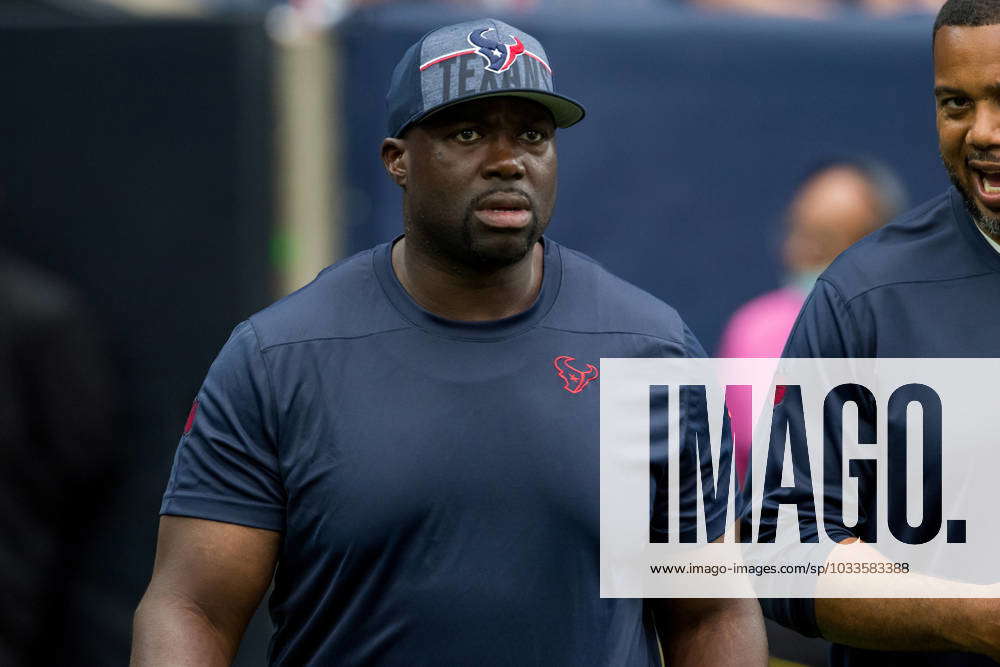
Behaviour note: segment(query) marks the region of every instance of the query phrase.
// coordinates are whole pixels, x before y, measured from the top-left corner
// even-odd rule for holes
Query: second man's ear
[[[401,139],[389,137],[384,139],[381,148],[381,156],[385,169],[394,182],[401,187],[405,188],[407,172],[406,149],[405,141]]]

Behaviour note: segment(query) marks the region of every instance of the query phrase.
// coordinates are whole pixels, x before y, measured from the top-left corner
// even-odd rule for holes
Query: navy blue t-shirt
[[[538,299],[526,312],[499,321],[471,323],[445,320],[419,307],[402,288],[391,267],[391,244],[381,245],[326,269],[313,283],[239,324],[212,366],[197,399],[196,416],[180,443],[161,512],[281,531],[282,539],[270,610],[276,628],[269,651],[271,664],[490,665],[660,665],[651,616],[643,600],[599,598],[599,358],[704,356],[700,346],[672,308],[608,273],[587,257],[545,239],[544,276]]]
[[[795,324],[783,354],[787,358],[836,357],[1000,357],[1000,256],[980,233],[965,208],[959,191],[954,188],[908,213],[845,251],[821,276]],[[831,665],[923,666],[994,665],[989,659],[965,653],[927,653],[868,651],[834,644],[831,654]],[[765,614],[808,635],[818,636],[813,600],[763,600]],[[864,539],[877,526],[867,524],[862,506],[857,528],[843,528],[841,537],[856,535]]]

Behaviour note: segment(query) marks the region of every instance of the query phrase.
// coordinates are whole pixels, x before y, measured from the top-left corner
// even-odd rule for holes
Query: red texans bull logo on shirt
[[[553,363],[556,370],[559,376],[564,382],[564,389],[573,394],[578,394],[593,380],[597,379],[599,375],[598,368],[592,364],[587,364],[585,370],[580,370],[571,364],[576,358],[564,355],[556,358]]]

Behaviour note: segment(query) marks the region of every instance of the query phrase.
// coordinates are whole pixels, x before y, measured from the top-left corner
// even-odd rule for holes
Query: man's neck
[[[534,303],[542,284],[544,251],[541,243],[536,242],[531,250],[517,263],[489,272],[467,271],[446,267],[432,260],[412,246],[407,246],[405,236],[392,247],[392,267],[400,282],[412,298],[425,309],[443,318],[462,321],[490,321],[512,316],[527,310]]]

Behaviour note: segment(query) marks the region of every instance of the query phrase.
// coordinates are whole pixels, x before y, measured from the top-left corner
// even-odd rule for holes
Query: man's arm
[[[675,667],[702,665],[721,666],[765,666],[768,660],[767,640],[759,605],[755,599],[671,599],[653,601],[657,630],[661,640],[666,664]]]
[[[154,569],[151,581],[135,614],[131,663],[133,667],[161,665],[229,665],[234,658],[244,630],[270,584],[280,544],[280,533],[233,524],[164,515],[161,520]]]
[[[985,654],[1000,663],[1000,600],[991,598],[816,598],[815,606],[817,624],[823,636],[831,641],[867,649],[907,651],[965,651]],[[958,594],[961,588],[973,594],[985,594],[989,589],[971,584],[946,581],[917,574],[893,576],[900,587],[918,594]],[[836,547],[827,562],[888,562],[875,548],[866,544],[857,544],[848,548]],[[851,575],[826,575],[818,580],[818,590],[839,577],[838,591],[853,585],[860,587],[865,584],[850,579]]]
[[[997,599],[940,598],[936,599],[907,598],[903,599],[856,599],[830,598],[816,600],[817,622],[824,637],[835,642],[868,649],[907,651],[965,651],[984,654],[1000,663],[1000,606]]]

